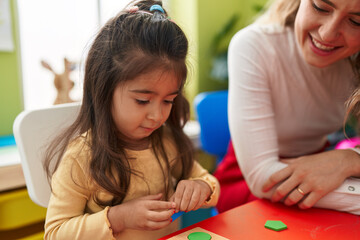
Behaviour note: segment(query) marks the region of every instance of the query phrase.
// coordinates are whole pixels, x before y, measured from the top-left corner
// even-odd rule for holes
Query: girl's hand
[[[166,226],[172,222],[171,216],[174,214],[176,204],[173,202],[163,201],[159,200],[162,198],[162,194],[155,195],[150,195],[136,199],[130,201],[110,208],[108,212],[108,218],[110,222],[114,234],[118,233],[127,228],[142,230],[155,230],[160,229]]]
[[[176,211],[183,211],[187,212],[188,211],[196,210],[202,206],[204,202],[208,199],[211,193],[211,189],[208,184],[201,180],[181,180],[178,184],[176,190],[174,194],[169,200],[176,202]]]
[[[265,183],[262,190],[266,193],[277,184],[280,184],[274,188],[275,190],[270,199],[275,202],[283,200],[286,205],[291,205],[298,204],[299,207],[303,209],[310,208],[325,195],[339,187],[347,177],[351,176],[351,169],[355,160],[358,161],[358,154],[350,150],[335,150],[318,154],[306,156],[295,159],[284,159],[280,161],[288,164],[288,166],[270,176],[270,177]]]

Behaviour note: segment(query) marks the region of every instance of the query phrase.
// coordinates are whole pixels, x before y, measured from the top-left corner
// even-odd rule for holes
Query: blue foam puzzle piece
[[[174,221],[186,212],[182,211],[179,211],[179,212],[173,214],[171,218],[172,218],[173,222]]]

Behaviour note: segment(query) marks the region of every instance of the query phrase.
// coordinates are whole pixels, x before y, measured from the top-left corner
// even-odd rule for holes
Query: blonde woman
[[[360,81],[360,0],[279,0],[271,3],[268,11],[253,24],[240,31],[233,37],[229,49],[229,123],[232,141],[238,163],[251,192],[257,197],[270,199],[275,202],[281,201],[287,205],[298,205],[302,210],[313,206],[360,214],[360,156],[356,149],[334,150],[324,151],[327,145],[327,135],[342,128],[346,109],[345,103]],[[219,204],[227,205],[225,199],[220,199]],[[229,191],[222,186],[222,193]],[[220,174],[226,176],[226,170]]]

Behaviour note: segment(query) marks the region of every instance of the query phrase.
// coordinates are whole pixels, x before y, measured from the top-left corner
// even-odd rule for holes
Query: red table
[[[360,216],[347,213],[324,209],[314,208],[302,210],[296,206],[288,207],[281,203],[273,203],[267,200],[257,200],[244,205],[230,210],[216,216],[210,218],[178,231],[160,239],[164,240],[181,233],[196,227],[200,227],[224,237],[234,240],[270,240],[274,239],[279,240],[308,240],[312,239],[323,240],[360,240]],[[288,229],[277,232],[264,227],[267,220],[279,220],[286,224]]]

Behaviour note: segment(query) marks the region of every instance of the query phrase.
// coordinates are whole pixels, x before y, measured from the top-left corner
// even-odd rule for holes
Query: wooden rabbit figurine
[[[72,63],[65,58],[64,59],[64,72],[61,74],[57,74],[50,66],[47,62],[43,61],[41,61],[42,66],[50,71],[54,74],[54,83],[55,87],[57,90],[57,95],[54,104],[60,104],[73,102],[75,101],[71,99],[69,95],[70,91],[73,87],[75,83],[71,80],[69,76],[72,70]]]

